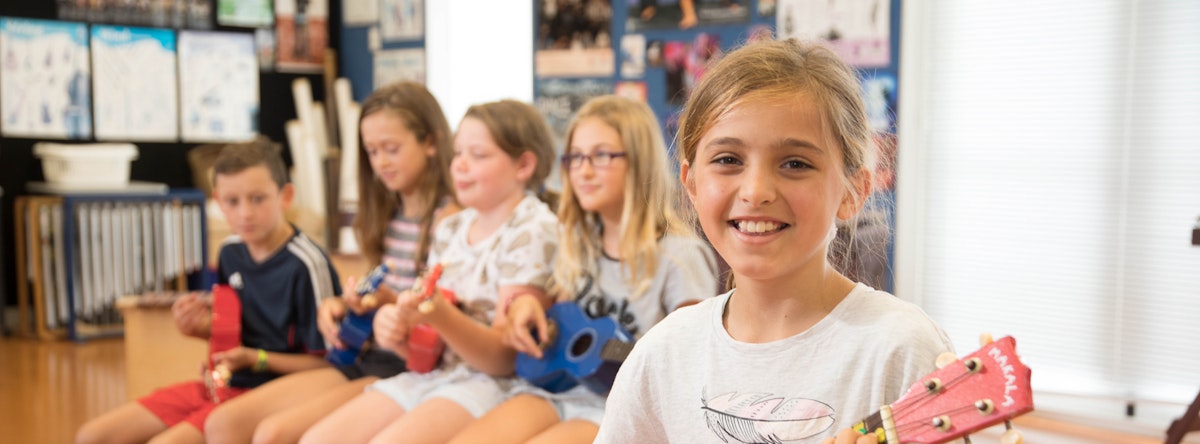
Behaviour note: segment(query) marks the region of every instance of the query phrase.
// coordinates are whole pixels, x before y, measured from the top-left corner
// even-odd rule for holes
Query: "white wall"
[[[533,97],[533,5],[531,0],[436,0],[426,2],[426,15],[427,87],[439,101],[452,127],[456,128],[459,121],[470,105],[509,98],[532,103]]]

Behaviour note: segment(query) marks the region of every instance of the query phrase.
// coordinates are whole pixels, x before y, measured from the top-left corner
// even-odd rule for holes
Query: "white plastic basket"
[[[134,144],[124,143],[67,144],[42,142],[35,144],[34,154],[41,159],[45,179],[48,184],[69,187],[88,187],[103,188],[122,187],[128,185],[130,176],[130,163],[139,156],[137,148]]]

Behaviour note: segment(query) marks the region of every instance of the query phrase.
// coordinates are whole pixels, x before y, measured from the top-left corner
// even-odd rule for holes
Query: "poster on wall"
[[[720,38],[716,34],[704,33],[696,33],[691,41],[670,41],[662,42],[661,46],[660,59],[656,60],[664,69],[666,73],[666,87],[665,92],[667,102],[674,106],[683,106],[693,89],[707,69],[709,62],[717,58],[720,54]]]
[[[282,71],[316,73],[322,71],[326,49],[328,45],[328,0],[275,0],[276,28],[276,58],[277,68]]]
[[[625,78],[639,78],[643,76],[646,62],[646,40],[644,35],[640,34],[627,34],[621,40],[621,54],[620,58],[621,62],[621,76]]]
[[[0,18],[0,69],[0,129],[5,137],[19,137],[67,139],[85,139],[92,135],[89,54],[87,25],[80,23],[4,18]]]
[[[275,33],[273,29],[269,28],[259,28],[255,30],[254,37],[260,71],[267,72],[273,69],[276,59],[276,50]]]
[[[537,6],[539,25],[536,31],[535,72],[537,77],[566,77],[611,76],[615,68],[612,34],[612,5],[607,2],[585,2],[571,3],[540,0]]]
[[[745,23],[749,20],[749,8],[740,2],[725,0],[626,0],[627,10],[626,31],[641,31],[655,29],[676,29],[685,30],[700,26]],[[693,6],[689,9],[685,7],[688,2]]]
[[[378,24],[380,19],[379,10],[380,0],[343,0],[342,4],[343,6],[342,14],[343,18],[343,24],[347,26],[366,26]]]
[[[57,0],[56,9],[58,19],[70,21],[84,21],[94,23],[140,26],[200,29],[209,29],[212,25],[212,0]]]
[[[270,26],[274,24],[274,12],[272,6],[272,0],[217,0],[217,20],[220,25],[224,26],[257,28]]]
[[[410,48],[406,49],[382,50],[374,52],[373,86],[377,89],[396,81],[410,81],[425,84],[425,52],[423,48]]]
[[[181,31],[178,40],[178,54],[180,81],[181,137],[186,142],[244,141],[254,137],[258,130],[259,107],[258,68],[253,36],[247,33]]]
[[[380,35],[383,41],[413,41],[422,39],[424,35],[424,0],[382,0],[379,23]]]
[[[91,33],[95,124],[95,136],[97,140],[174,141],[178,139],[178,106],[175,33],[167,29],[162,29],[93,25]]]
[[[890,48],[890,2],[873,0],[779,0],[777,5],[776,28],[779,39],[794,38],[805,40],[818,39],[825,40],[849,65],[857,67],[886,67],[891,63]]]

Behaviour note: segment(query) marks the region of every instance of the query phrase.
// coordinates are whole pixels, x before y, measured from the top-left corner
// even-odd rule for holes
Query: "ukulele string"
[[[937,414],[930,415],[922,418],[909,418],[903,423],[896,422],[893,428],[899,431],[910,431],[914,429],[918,429],[924,427],[933,427],[932,419],[938,416],[946,415],[952,417],[960,413],[976,410],[973,405],[967,405],[946,410]]]
[[[893,421],[898,424],[902,421],[912,421],[909,417],[904,416],[903,413],[914,412],[920,409],[926,404],[930,403],[939,396],[941,392],[951,389],[972,373],[964,372],[947,381],[941,390],[934,392],[926,390],[918,397],[912,400],[911,405],[899,406],[893,404]],[[930,418],[921,418],[922,421]]]

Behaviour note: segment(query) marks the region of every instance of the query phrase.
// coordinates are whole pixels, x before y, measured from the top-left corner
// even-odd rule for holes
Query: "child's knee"
[[[108,435],[94,420],[86,423],[78,430],[75,436],[75,444],[96,444],[105,443],[104,438]]]
[[[284,438],[287,424],[279,420],[273,416],[263,419],[255,428],[252,439],[252,444],[263,444],[281,442],[285,442]]]
[[[246,437],[250,436],[250,431],[241,430],[247,426],[242,424],[238,414],[234,410],[218,408],[212,411],[204,421],[204,439],[211,443],[236,443],[245,442]]]

